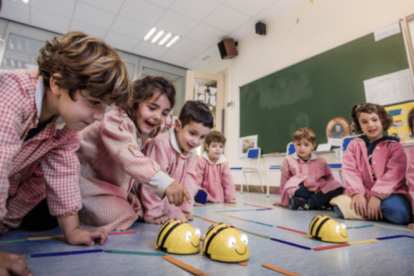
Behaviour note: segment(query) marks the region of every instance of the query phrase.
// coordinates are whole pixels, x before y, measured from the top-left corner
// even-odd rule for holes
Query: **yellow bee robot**
[[[330,217],[325,215],[317,215],[311,222],[309,228],[309,232],[308,234],[310,238],[313,238],[327,242],[339,243],[343,243],[348,242],[348,238],[345,224],[341,224],[337,222]]]
[[[200,237],[200,230],[194,228],[184,220],[177,220],[171,219],[164,224],[160,229],[157,236],[156,248],[169,253],[180,254],[194,254],[200,252],[201,248]]]
[[[248,239],[246,235],[241,233],[235,228],[228,223],[222,223],[218,224],[215,224],[209,227],[204,238],[203,245],[203,253],[208,257],[214,260],[225,262],[241,262],[246,261],[249,257],[249,252],[247,244],[248,243]]]

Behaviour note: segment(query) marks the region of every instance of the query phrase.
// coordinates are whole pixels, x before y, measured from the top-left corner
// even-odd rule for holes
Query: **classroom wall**
[[[227,143],[227,157],[232,167],[243,166],[245,159],[238,157],[239,124],[239,87],[245,84],[308,58],[357,38],[414,13],[414,0],[314,0],[314,4],[309,4],[310,0],[304,0],[282,13],[269,22],[265,22],[267,27],[267,36],[260,36],[254,33],[254,26],[252,26],[252,33],[239,41],[238,50],[239,55],[231,60],[221,60],[219,55],[215,56],[195,70],[200,71],[215,73],[228,68],[228,99],[234,99],[234,105],[227,108],[226,113],[228,117],[228,121],[226,133],[229,143]],[[277,165],[282,163],[284,157],[265,157],[262,163],[262,182],[267,180],[267,168],[271,165]],[[334,153],[321,154],[329,163],[339,162]],[[241,172],[233,173],[235,183],[241,183]],[[258,179],[252,176],[248,181],[251,185],[259,185]],[[271,185],[275,186],[279,181],[273,177]],[[299,16],[299,24],[295,23]]]

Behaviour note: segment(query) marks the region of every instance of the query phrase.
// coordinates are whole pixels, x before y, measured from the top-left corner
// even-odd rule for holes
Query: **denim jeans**
[[[406,225],[412,222],[412,214],[411,205],[407,199],[403,195],[399,194],[392,194],[387,198],[381,201],[381,210],[383,214],[384,219],[395,224],[401,224]],[[340,209],[336,205],[334,208],[335,213],[341,218],[343,218],[343,215]]]
[[[315,193],[310,191],[303,186],[303,184],[299,184],[299,189],[296,190],[294,196],[306,199],[309,204],[309,209],[318,209],[322,206],[327,206],[332,198],[341,195],[343,192],[343,188],[341,187],[327,193],[326,194],[320,191],[321,192]]]

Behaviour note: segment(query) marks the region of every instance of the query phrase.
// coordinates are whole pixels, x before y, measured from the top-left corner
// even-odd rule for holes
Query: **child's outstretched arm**
[[[22,259],[26,256],[21,256],[4,252],[0,252],[0,275],[9,275],[28,276],[32,276],[33,274],[27,266],[24,260]]]
[[[69,244],[74,245],[80,245],[84,244],[88,246],[93,246],[95,241],[98,241],[100,245],[104,244],[108,238],[107,232],[100,230],[93,230],[83,229],[79,227],[79,219],[77,214],[73,214],[65,217],[58,217],[58,222],[66,239]]]
[[[235,197],[236,193],[236,189],[233,180],[229,166],[229,163],[222,164],[222,166],[224,166],[222,173],[221,179],[221,183],[223,187],[224,193],[225,202],[228,203],[236,203],[236,199]]]

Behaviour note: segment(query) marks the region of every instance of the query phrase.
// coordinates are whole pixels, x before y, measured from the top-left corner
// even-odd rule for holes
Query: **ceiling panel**
[[[199,55],[209,47],[207,46],[199,43],[188,39],[186,38],[182,38],[174,45],[173,45],[171,49],[178,52],[189,55],[194,57]]]
[[[113,31],[117,33],[137,39],[143,39],[143,38],[147,32],[151,29],[151,27],[135,21],[130,19],[119,16],[118,16],[113,24],[111,28],[111,31]]]
[[[218,8],[204,20],[204,23],[223,31],[228,32],[228,33],[233,31],[239,26],[246,22],[250,17],[237,11],[225,6],[221,6]]]
[[[32,7],[30,12],[31,16],[30,24],[40,28],[47,29],[56,32],[60,33],[64,33],[68,32],[70,24],[70,19],[57,15],[37,9]],[[53,24],[50,23],[53,22]]]
[[[124,0],[78,0],[79,2],[83,2],[95,7],[97,7],[113,13],[117,13],[121,7],[124,2]]]
[[[80,22],[73,20],[71,25],[70,26],[69,30],[75,30],[83,32],[89,35],[95,36],[101,38],[102,40],[105,36],[107,32],[107,30],[96,27]]]
[[[143,41],[139,43],[139,44],[134,50],[133,52],[139,55],[155,59],[158,59],[168,51],[168,49],[164,47],[157,46],[157,44],[152,44],[148,42]]]
[[[155,23],[161,16],[165,11],[165,9],[146,2],[139,0],[126,0],[122,8],[119,13],[120,15],[128,18],[148,25],[153,26]]]
[[[164,8],[168,8],[174,1],[175,0],[145,0],[145,1],[156,5]]]
[[[195,27],[198,23],[198,22],[194,20],[178,14],[170,11],[167,11],[160,19],[155,25],[159,30],[163,30],[166,32],[172,32],[173,34],[177,34],[181,36],[184,36]]]
[[[71,18],[75,5],[76,2],[73,0],[31,0],[30,3],[31,7],[35,7],[35,8],[68,18]]]
[[[254,16],[258,14],[258,13],[262,11],[275,2],[275,0],[262,0],[258,1],[244,0],[225,0],[223,4],[231,8],[250,16]]]
[[[198,42],[208,45],[216,44],[226,37],[227,33],[219,30],[217,29],[201,23],[201,24],[197,25],[186,37]]]
[[[9,1],[3,1],[2,5],[2,9],[0,13],[0,17],[27,24],[29,24],[29,6],[20,2],[16,2],[7,0]]]
[[[216,44],[205,51],[200,55],[189,62],[190,63],[185,64],[185,67],[192,69],[195,69],[206,61],[219,54],[218,46]]]
[[[202,21],[204,19],[221,4],[217,2],[212,0],[176,0],[169,9],[175,12],[198,21]]]
[[[178,65],[180,66],[184,66],[187,63],[193,59],[193,57],[177,52],[173,50],[169,50],[166,54],[162,56],[159,60],[165,62]]]
[[[76,6],[73,18],[75,20],[92,25],[93,26],[108,29],[111,25],[115,17],[115,14],[106,11],[83,3],[79,1]]]
[[[133,52],[131,51],[137,46],[140,41],[139,40],[124,36],[113,32],[109,32],[106,36],[105,38],[105,42],[106,42],[111,46],[115,48],[129,52]]]

